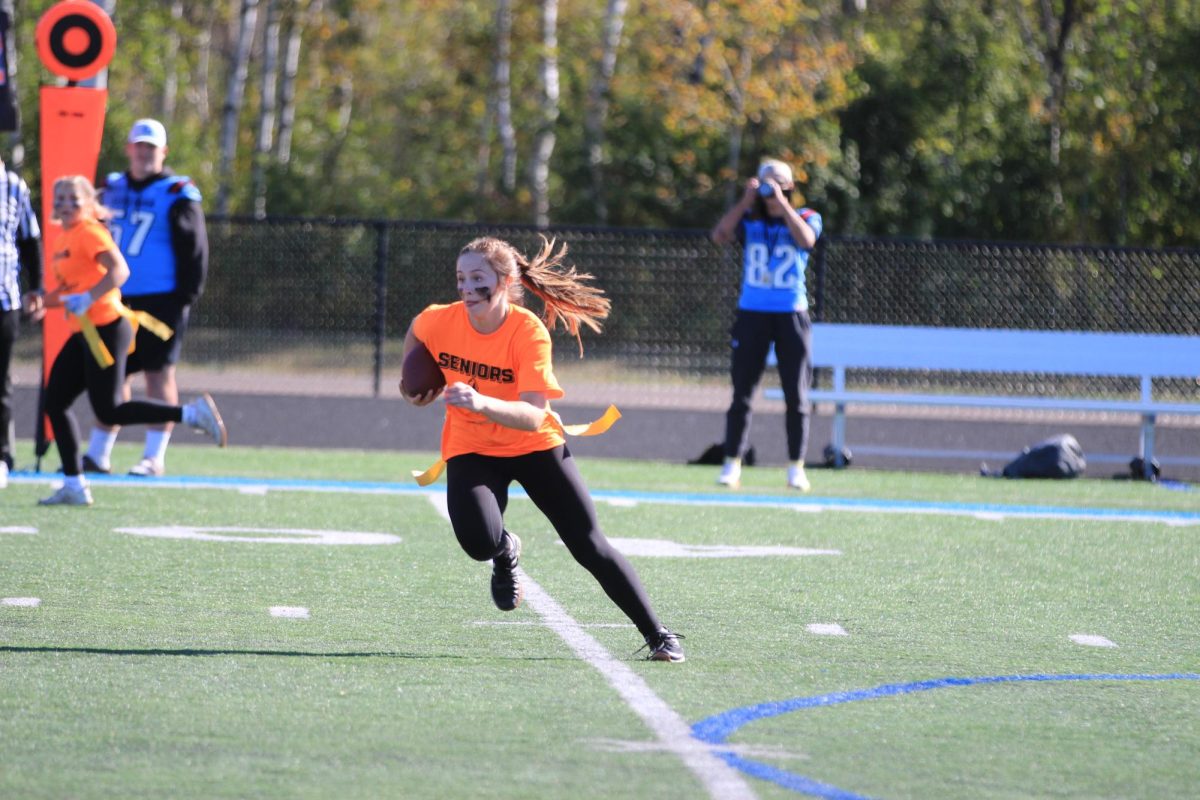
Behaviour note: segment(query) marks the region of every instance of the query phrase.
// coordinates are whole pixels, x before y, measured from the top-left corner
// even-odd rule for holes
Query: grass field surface
[[[0,495],[0,797],[7,798],[703,798],[1064,798],[1194,798],[1200,774],[1200,493],[1120,481],[1030,482],[928,474],[814,470],[812,495],[787,494],[781,470],[749,468],[740,492],[717,491],[714,468],[579,458],[607,534],[632,559],[662,620],[685,635],[685,664],[644,662],[637,633],[563,548],[546,521],[517,490],[506,518],[525,544],[526,604],[507,615],[491,606],[488,568],[461,553],[446,521],[441,483],[422,491],[407,476],[432,461],[432,454],[182,447],[171,450],[168,479],[97,479],[93,508],[37,508],[53,477],[18,472]],[[134,463],[138,449],[120,444],[114,463]]]

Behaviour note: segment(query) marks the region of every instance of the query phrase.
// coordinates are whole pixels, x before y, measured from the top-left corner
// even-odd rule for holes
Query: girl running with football
[[[412,395],[400,390],[408,402],[423,407],[441,395],[446,406],[441,449],[446,466],[449,517],[460,546],[473,560],[492,561],[491,593],[498,609],[515,610],[524,594],[517,570],[522,541],[504,525],[510,483],[517,481],[552,525],[575,559],[594,576],[609,597],[636,626],[645,639],[649,660],[680,662],[685,658],[677,635],[661,625],[631,564],[610,544],[599,527],[595,508],[565,441],[562,424],[549,402],[565,395],[553,373],[549,329],[559,322],[579,340],[580,324],[597,332],[611,305],[601,290],[587,283],[592,277],[565,266],[566,245],[555,251],[553,242],[544,239],[540,252],[531,260],[502,239],[483,237],[470,242],[460,252],[455,266],[459,302],[429,306],[414,319],[405,338],[404,355],[423,344],[440,364],[447,386]],[[544,321],[520,304],[526,288],[545,303]]]

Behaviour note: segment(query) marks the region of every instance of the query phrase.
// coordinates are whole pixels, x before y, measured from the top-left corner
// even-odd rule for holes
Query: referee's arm
[[[26,236],[17,240],[19,258],[23,273],[26,277],[27,291],[38,291],[42,286],[41,278],[42,264],[42,251],[40,238],[36,236]]]

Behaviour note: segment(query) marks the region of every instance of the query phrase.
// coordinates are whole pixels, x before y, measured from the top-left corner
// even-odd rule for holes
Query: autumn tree
[[[456,2],[449,0],[122,0],[113,7],[119,46],[108,72],[110,98],[99,171],[125,168],[124,136],[134,118],[153,115],[168,123],[172,167],[195,178],[213,212],[620,225],[643,227],[708,227],[762,156],[773,155],[795,164],[805,198],[822,209],[830,233],[1190,245],[1200,241],[1197,104],[1200,88],[1193,62],[1200,47],[1200,0],[662,0],[567,0]],[[33,51],[36,14],[15,3],[14,59],[20,67],[19,91],[27,181],[38,183],[37,87],[52,80]]]

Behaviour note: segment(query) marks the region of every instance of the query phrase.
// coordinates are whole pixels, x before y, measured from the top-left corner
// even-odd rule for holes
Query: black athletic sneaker
[[[683,636],[663,628],[646,638],[646,644],[642,649],[650,649],[645,660],[663,661],[676,663],[685,661],[686,658],[679,641]]]
[[[491,580],[491,591],[494,603],[500,610],[511,611],[519,606],[523,598],[523,589],[516,572],[519,562],[522,546],[520,538],[515,534],[504,531],[506,550],[504,554],[493,559],[493,570]]]
[[[107,468],[99,466],[89,455],[84,454],[82,458],[82,468],[83,472],[88,473],[111,474],[111,468]]]

